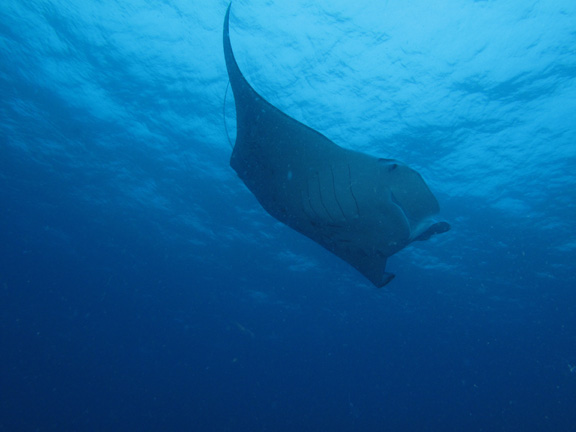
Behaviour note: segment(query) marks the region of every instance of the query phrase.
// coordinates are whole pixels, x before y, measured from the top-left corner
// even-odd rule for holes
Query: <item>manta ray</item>
[[[242,73],[235,58],[230,41],[229,30],[230,4],[224,19],[223,41],[226,66],[236,106],[237,134],[230,161],[230,165],[266,211],[279,221],[316,242],[354,267],[377,287],[382,287],[394,278],[394,274],[386,272],[387,259],[414,241],[426,240],[433,235],[449,231],[449,223],[435,221],[434,217],[439,211],[439,204],[420,174],[397,160],[380,158],[341,147],[319,132],[292,118],[272,105],[253,89]]]

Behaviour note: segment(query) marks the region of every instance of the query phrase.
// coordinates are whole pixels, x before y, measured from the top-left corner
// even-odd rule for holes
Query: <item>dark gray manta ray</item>
[[[231,159],[231,165],[265,210],[276,219],[310,238],[353,266],[379,288],[392,280],[395,275],[385,272],[387,258],[414,241],[428,239],[431,235],[445,232],[451,227],[445,222],[435,222],[432,218],[439,210],[438,202],[420,175],[415,171],[396,160],[379,158],[340,147],[318,132],[293,119],[270,104],[251,87],[240,70],[233,53],[229,37],[229,5],[225,18],[223,36],[226,65],[235,100],[237,119],[237,136]]]

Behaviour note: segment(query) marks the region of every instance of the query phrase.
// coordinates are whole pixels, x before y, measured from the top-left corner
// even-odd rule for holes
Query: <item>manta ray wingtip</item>
[[[383,276],[382,282],[378,284],[376,284],[377,288],[382,288],[394,279],[396,275],[391,273],[384,273]]]

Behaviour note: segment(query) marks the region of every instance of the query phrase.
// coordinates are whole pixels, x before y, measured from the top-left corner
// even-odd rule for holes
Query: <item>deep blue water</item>
[[[236,1],[232,9],[231,36],[238,62],[253,86],[275,105],[346,147],[399,159],[422,173],[440,201],[442,217],[452,223],[452,232],[410,247],[388,261],[396,280],[377,290],[349,266],[265,214],[228,165],[230,150],[223,122],[223,107],[231,135],[235,133],[231,95],[223,102],[227,78],[220,44],[226,1],[11,1],[0,4],[0,431],[576,431],[576,4],[572,1],[505,2],[450,0],[439,2],[362,1]]]

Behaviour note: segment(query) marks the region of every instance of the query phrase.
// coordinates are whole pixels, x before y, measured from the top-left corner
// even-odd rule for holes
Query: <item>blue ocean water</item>
[[[397,279],[378,290],[345,263],[267,215],[228,165],[231,151],[223,122],[235,137],[233,96],[223,99],[227,81],[222,49],[222,26],[226,1],[10,0],[0,6],[0,431],[576,431],[576,3],[566,0],[518,1],[425,0],[292,1],[238,0],[232,6],[231,39],[240,66],[251,84],[274,105],[346,147],[397,159],[420,171],[434,192],[453,230],[426,243],[412,245],[389,260],[388,267]]]

